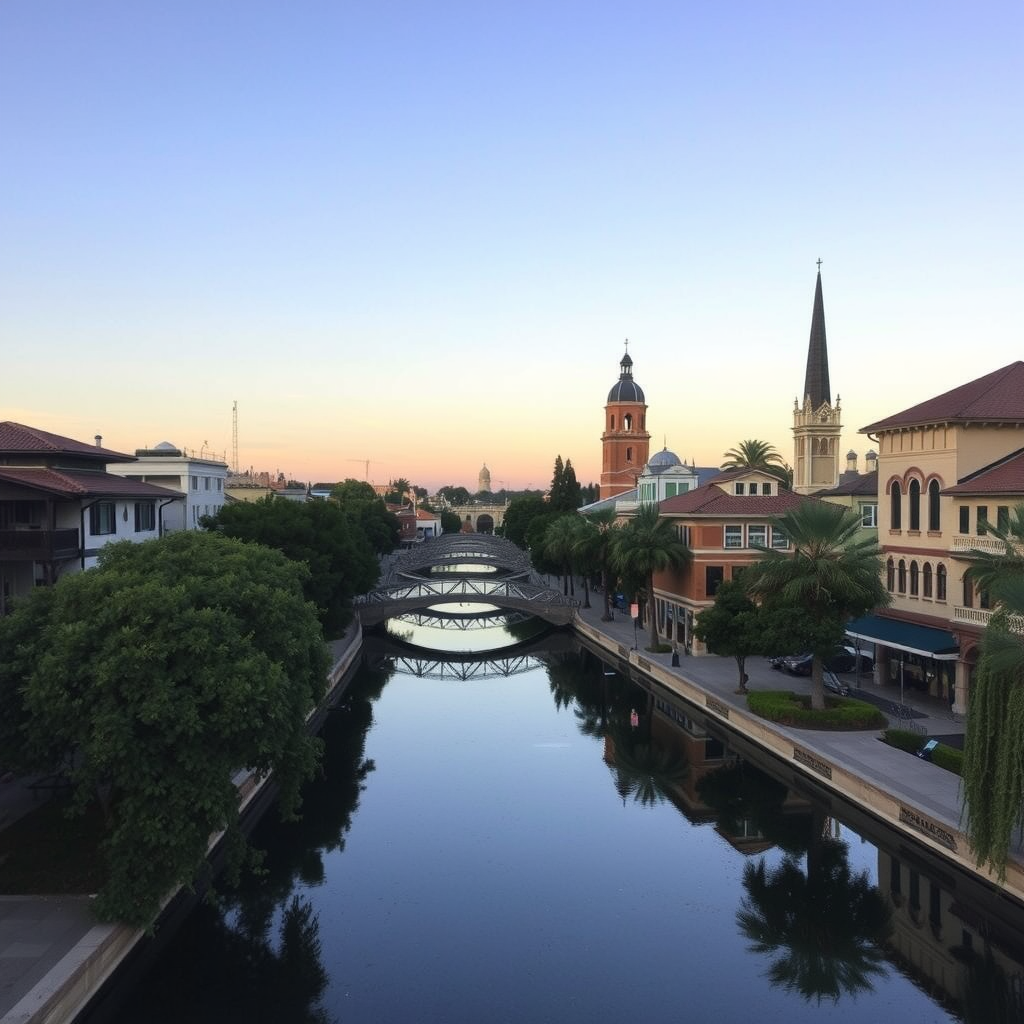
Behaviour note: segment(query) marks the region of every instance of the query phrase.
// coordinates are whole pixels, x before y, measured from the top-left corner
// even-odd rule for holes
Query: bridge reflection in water
[[[570,633],[471,609],[485,627],[454,629],[448,604],[440,616],[424,610],[384,631],[366,638],[364,666],[326,722],[324,774],[306,789],[303,821],[283,826],[269,815],[253,838],[269,851],[263,875],[226,894],[220,909],[202,907],[117,1021],[250,1020],[389,1022],[454,1020],[604,1022],[694,1020],[820,1022],[824,999],[830,1024],[887,1020],[990,1023],[1019,1021],[1024,935],[1023,909],[836,799],[626,665],[609,664]],[[443,630],[464,645],[479,646],[480,631],[503,632],[505,644],[485,651],[440,653],[421,644]]]

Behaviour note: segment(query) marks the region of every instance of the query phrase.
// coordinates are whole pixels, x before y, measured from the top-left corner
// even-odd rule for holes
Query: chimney
[[[103,441],[102,435],[98,434],[94,436],[94,440],[96,447],[102,448],[102,439]]]
[[[857,463],[858,461],[858,455],[854,450],[850,450],[847,454],[846,459],[846,472],[857,473],[858,471]]]
[[[877,470],[877,453],[870,451],[866,455],[866,472],[870,473]]]

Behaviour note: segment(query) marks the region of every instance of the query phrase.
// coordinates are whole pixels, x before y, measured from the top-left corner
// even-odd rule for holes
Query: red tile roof
[[[884,430],[924,424],[959,422],[1024,422],[1024,362],[1018,361],[880,421],[861,428],[860,433],[874,433]]]
[[[1008,456],[967,476],[957,484],[943,490],[941,494],[968,495],[1002,494],[1017,495],[1024,495],[1024,449],[1020,449]]]
[[[34,453],[69,454],[92,457],[103,463],[134,461],[134,457],[80,441],[54,434],[11,421],[1,421],[0,426],[0,455],[8,455]]]
[[[662,514],[683,514],[717,516],[774,516],[782,514],[808,501],[817,501],[818,499],[784,490],[777,494],[767,495],[737,495],[727,493],[714,483],[706,485],[665,500],[660,503],[659,510]]]
[[[18,484],[58,496],[73,498],[102,497],[121,498],[161,498],[165,500],[184,496],[179,492],[166,488],[102,472],[56,470],[38,467],[0,466],[0,482]]]
[[[836,496],[877,496],[878,482],[878,475],[877,470],[870,473],[858,474],[845,481],[841,478],[839,484],[831,489],[816,492],[816,497],[822,498]]]

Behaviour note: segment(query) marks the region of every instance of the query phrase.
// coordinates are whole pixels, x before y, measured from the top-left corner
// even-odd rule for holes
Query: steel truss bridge
[[[571,622],[577,603],[539,580],[533,573],[527,554],[509,541],[488,535],[458,535],[444,536],[401,554],[387,565],[382,582],[376,589],[357,598],[355,604],[363,626],[370,627],[391,618],[446,604],[473,603],[491,604],[503,609],[537,616],[555,625],[564,625]],[[468,562],[495,565],[497,572],[484,575],[459,574],[424,576],[433,566],[456,565]]]

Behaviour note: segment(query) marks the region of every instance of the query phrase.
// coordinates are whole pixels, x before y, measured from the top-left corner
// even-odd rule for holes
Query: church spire
[[[817,409],[824,402],[831,404],[831,400],[827,348],[820,268],[821,261],[818,259],[818,271],[814,299],[804,389],[804,398],[810,397],[812,408]]]

